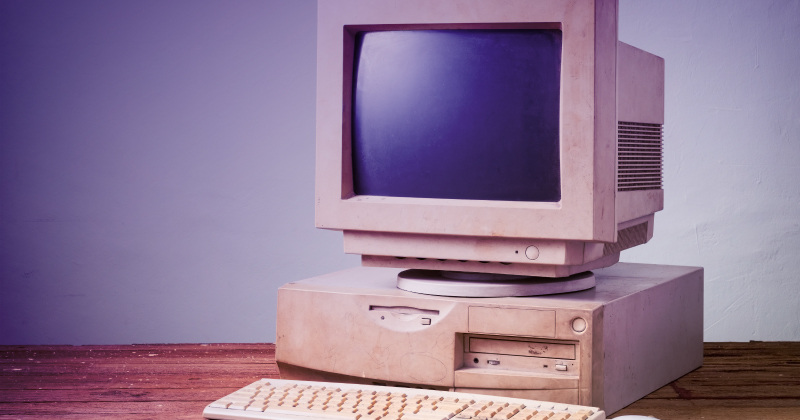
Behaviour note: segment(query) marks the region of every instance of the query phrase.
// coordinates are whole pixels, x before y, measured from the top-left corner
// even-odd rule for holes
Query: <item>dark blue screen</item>
[[[353,84],[352,149],[354,193],[361,195],[454,199],[556,202],[561,199],[559,139],[560,72],[562,35],[560,30],[429,30],[361,32],[356,36]]]

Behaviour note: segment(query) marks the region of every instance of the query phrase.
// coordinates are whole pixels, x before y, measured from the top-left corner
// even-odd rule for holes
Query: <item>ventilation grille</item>
[[[663,148],[662,125],[656,124],[625,122],[618,122],[618,191],[628,191],[662,189],[662,162]]]
[[[417,257],[394,256],[394,258],[399,260],[403,260],[407,258],[414,258],[421,261],[426,260],[429,258]],[[456,261],[462,263],[473,262],[477,262],[475,261],[467,260],[453,260],[451,261]],[[478,262],[484,264],[489,264],[494,262],[486,261],[477,261]],[[513,263],[507,262],[499,262],[499,264],[506,265],[510,265]],[[438,261],[442,262],[449,261],[448,259],[435,259]],[[435,258],[431,258],[432,261]]]

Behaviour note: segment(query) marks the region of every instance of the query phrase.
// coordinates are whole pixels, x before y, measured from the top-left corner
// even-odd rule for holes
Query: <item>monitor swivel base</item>
[[[562,278],[536,277],[512,275],[448,271],[411,269],[400,272],[397,276],[397,288],[403,290],[415,293],[430,295],[457,297],[511,297],[534,296],[557,294],[580,291],[595,287],[596,283],[594,274],[590,271],[576,274]]]

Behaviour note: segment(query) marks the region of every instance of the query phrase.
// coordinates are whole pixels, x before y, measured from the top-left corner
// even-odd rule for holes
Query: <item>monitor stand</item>
[[[534,277],[513,275],[434,270],[411,269],[400,272],[397,277],[397,288],[411,292],[430,295],[457,297],[514,297],[547,295],[581,291],[595,287],[596,283],[594,274],[590,271],[583,272],[562,278]]]

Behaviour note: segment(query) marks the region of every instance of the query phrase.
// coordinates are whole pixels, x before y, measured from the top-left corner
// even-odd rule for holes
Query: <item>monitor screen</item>
[[[557,202],[561,199],[559,132],[562,31],[550,29],[524,29],[520,30],[420,30],[359,32],[355,40],[352,104],[352,161],[354,193],[358,195],[446,199]]]

